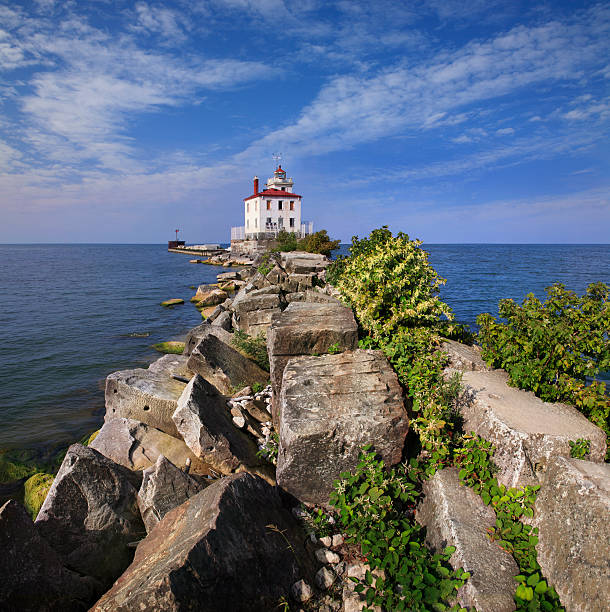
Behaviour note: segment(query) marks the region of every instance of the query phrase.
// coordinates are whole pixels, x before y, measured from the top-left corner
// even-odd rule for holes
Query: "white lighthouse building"
[[[313,233],[313,223],[302,222],[302,196],[293,192],[293,179],[286,176],[286,171],[279,165],[267,182],[263,190],[259,190],[259,179],[255,176],[253,180],[253,194],[244,199],[244,226],[232,228],[231,240],[257,240],[273,238],[281,231],[296,233],[300,237]]]

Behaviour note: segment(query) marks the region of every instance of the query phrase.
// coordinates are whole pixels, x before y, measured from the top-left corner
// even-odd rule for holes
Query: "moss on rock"
[[[34,520],[35,519],[43,503],[55,478],[51,474],[41,473],[37,473],[30,477],[24,484],[24,506]]]
[[[169,341],[153,344],[152,347],[159,352],[169,354],[182,354],[185,347],[185,343],[176,341]]]
[[[98,434],[99,434],[100,430],[97,430],[91,434],[88,438],[85,444],[85,446],[90,446],[90,444],[94,441]]]
[[[15,461],[11,461],[0,455],[0,484],[7,484],[13,482],[18,481],[31,475],[36,470],[32,467]]]
[[[175,298],[173,299],[167,300],[160,303],[161,306],[166,307],[171,307],[177,305],[184,304],[184,299]]]

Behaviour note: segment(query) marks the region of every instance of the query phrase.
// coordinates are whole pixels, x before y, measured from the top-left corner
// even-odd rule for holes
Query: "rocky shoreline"
[[[336,528],[327,536],[314,529],[315,508],[326,508],[334,480],[357,465],[360,448],[371,443],[389,467],[403,461],[409,425],[408,407],[396,375],[382,352],[358,349],[358,327],[351,310],[343,305],[335,289],[326,283],[326,257],[295,252],[282,253],[235,272],[219,274],[220,287],[199,287],[195,301],[211,311],[204,322],[189,332],[182,355],[164,355],[148,367],[116,372],[107,377],[105,424],[88,446],[71,445],[34,522],[17,502],[9,501],[0,508],[0,546],[4,549],[0,601],[4,610],[277,610],[361,610],[366,603],[351,579],[365,577],[367,562]],[[476,348],[449,341],[443,347],[451,362],[446,375],[461,371],[465,390],[460,405],[465,431],[472,431],[495,444],[499,483],[509,486],[541,484],[533,522],[539,529],[539,563],[567,610],[604,610],[610,608],[610,466],[604,463],[606,435],[569,405],[544,403],[532,394],[509,387],[503,371],[488,371]],[[472,576],[457,595],[460,606],[493,612],[514,610],[517,567],[512,556],[487,539],[487,529],[495,523],[494,511],[460,483],[456,468],[440,470],[425,485],[425,496],[415,518],[428,529],[427,543],[433,551],[455,546],[450,565],[468,570]],[[254,336],[265,332],[269,372],[240,349],[239,334]],[[591,440],[589,461],[570,458],[570,441],[580,438]]]

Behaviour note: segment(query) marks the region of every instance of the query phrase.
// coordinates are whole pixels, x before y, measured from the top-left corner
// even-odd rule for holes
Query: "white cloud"
[[[503,128],[496,130],[496,134],[499,135],[511,135],[515,133],[515,132],[514,128],[510,127],[506,128]]]
[[[493,99],[513,94],[527,87],[555,82],[575,82],[582,78],[584,69],[595,64],[608,48],[607,40],[580,23],[565,24],[552,22],[531,28],[520,26],[487,41],[473,41],[453,54],[441,53],[431,60],[409,66],[397,65],[360,76],[342,75],[332,79],[294,123],[285,126],[266,136],[257,146],[276,148],[289,143],[292,149],[304,154],[316,154],[345,149],[407,130],[420,130],[433,128],[445,117],[477,104],[481,109]],[[608,22],[598,22],[595,27],[599,30],[608,29]]]

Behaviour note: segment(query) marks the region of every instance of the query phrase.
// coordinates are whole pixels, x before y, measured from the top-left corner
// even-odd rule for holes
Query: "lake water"
[[[150,347],[155,342],[182,338],[187,331],[202,321],[198,311],[188,301],[194,292],[189,286],[215,282],[219,267],[190,264],[187,256],[168,253],[164,245],[0,245],[0,290],[5,299],[0,316],[0,448],[59,448],[98,428],[104,417],[104,378],[115,370],[146,366],[160,355]],[[507,297],[520,300],[530,291],[543,298],[544,288],[559,280],[581,294],[590,282],[602,281],[610,285],[610,245],[423,245],[439,274],[448,280],[440,295],[453,309],[458,320],[472,324],[480,312],[497,313],[498,300]],[[183,298],[186,304],[170,309],[162,308],[158,303],[169,298]]]

